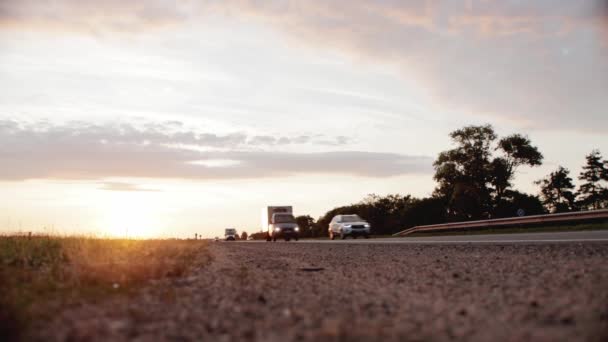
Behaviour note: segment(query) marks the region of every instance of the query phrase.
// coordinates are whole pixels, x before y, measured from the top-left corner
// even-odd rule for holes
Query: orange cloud
[[[6,29],[23,29],[85,32],[129,32],[159,28],[178,23],[186,18],[188,11],[187,2],[176,4],[174,2],[157,0],[135,1],[106,0],[102,1],[88,0],[68,0],[48,1],[26,0],[9,0],[0,2],[0,27]]]

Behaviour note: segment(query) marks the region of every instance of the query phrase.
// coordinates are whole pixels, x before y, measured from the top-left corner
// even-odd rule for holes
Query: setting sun
[[[163,232],[163,222],[162,211],[153,199],[146,198],[145,194],[137,193],[118,193],[111,194],[105,198],[106,201],[100,211],[99,229],[101,234],[113,237],[142,238],[149,238],[161,236]]]

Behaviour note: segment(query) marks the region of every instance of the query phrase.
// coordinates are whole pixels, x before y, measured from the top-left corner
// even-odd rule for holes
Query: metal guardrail
[[[494,227],[527,224],[549,223],[556,222],[565,222],[589,220],[600,219],[608,219],[608,209],[585,211],[562,213],[554,214],[536,215],[524,217],[517,217],[496,219],[472,221],[461,222],[418,226],[413,227],[394,234],[392,236],[405,236],[412,233],[417,232],[439,231],[457,229],[477,228]]]

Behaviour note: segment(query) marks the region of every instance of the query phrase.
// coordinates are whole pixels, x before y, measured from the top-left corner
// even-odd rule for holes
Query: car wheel
[[[272,238],[273,242],[276,242],[277,238],[276,240],[276,237],[274,237]]]
[[[271,239],[270,235],[267,235],[266,241],[269,242],[271,241]]]
[[[357,235],[353,235],[353,239],[357,239]]]
[[[347,236],[343,233],[341,233],[340,236],[342,240],[345,240]]]
[[[364,237],[365,239],[369,239],[370,238],[369,234],[365,234]]]
[[[290,241],[290,238],[289,237],[285,237],[284,239],[286,242]]]
[[[294,238],[296,242],[297,241],[299,240],[299,237],[296,237]]]

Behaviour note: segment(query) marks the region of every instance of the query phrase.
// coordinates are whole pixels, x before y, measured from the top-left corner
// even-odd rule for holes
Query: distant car
[[[249,240],[254,240],[254,237],[252,236],[250,236],[246,239]]]
[[[214,240],[216,241],[214,242],[218,242],[219,241],[219,237],[216,236]]]
[[[342,239],[346,239],[347,236],[351,236],[356,239],[359,236],[364,236],[365,238],[369,238],[371,229],[371,225],[360,217],[354,214],[348,215],[338,215],[334,216],[330,223],[328,228],[329,234],[330,239],[334,240],[338,236]]]

